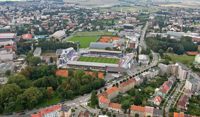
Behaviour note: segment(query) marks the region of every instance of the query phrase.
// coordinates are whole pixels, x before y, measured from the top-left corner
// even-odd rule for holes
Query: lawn
[[[189,66],[193,63],[195,56],[182,55],[172,54],[167,54],[171,59],[173,62],[179,62],[184,64],[188,66]]]
[[[99,36],[74,36],[67,41],[77,42],[80,42],[80,48],[88,48],[90,44],[90,42],[96,42],[98,40]]]
[[[117,64],[118,64],[119,60],[120,59],[115,58],[111,58],[99,57],[87,57],[81,56],[78,61],[90,62],[103,63]]]
[[[87,32],[77,32],[73,35],[76,36],[97,36],[108,35],[112,35],[112,32],[102,31],[97,31],[89,32],[85,31]]]

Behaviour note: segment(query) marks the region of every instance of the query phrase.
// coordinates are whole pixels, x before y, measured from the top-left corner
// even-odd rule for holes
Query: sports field
[[[118,64],[119,60],[120,59],[115,58],[111,58],[99,57],[87,57],[81,56],[78,61],[89,62],[103,63],[117,64]]]
[[[80,48],[88,48],[90,44],[90,42],[96,42],[97,41],[99,37],[97,36],[74,36],[67,41],[77,42],[80,42]]]
[[[112,35],[112,34],[111,32],[103,31],[94,31],[92,32],[76,32],[71,38],[67,39],[67,41],[78,42],[80,42],[80,48],[88,48],[91,42],[97,42],[97,40],[101,37],[99,36],[106,35]]]
[[[86,32],[77,32],[73,35],[76,36],[97,36],[108,35],[112,35],[112,32],[102,31],[94,31],[90,32],[84,31]]]

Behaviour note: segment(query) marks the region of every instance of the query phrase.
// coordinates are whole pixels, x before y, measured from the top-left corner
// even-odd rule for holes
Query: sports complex
[[[117,36],[113,36],[112,33],[104,32],[106,33],[86,32],[80,32],[82,33],[77,33],[71,38],[67,41],[79,42],[80,44],[80,51],[76,51],[72,48],[69,48],[62,51],[59,56],[58,66],[61,67],[77,69],[94,70],[110,72],[122,72],[126,69],[130,68],[133,62],[133,54],[123,54],[121,50],[113,50],[113,48],[120,48],[122,44],[123,46],[125,41],[119,37]],[[81,36],[78,35],[83,35]]]

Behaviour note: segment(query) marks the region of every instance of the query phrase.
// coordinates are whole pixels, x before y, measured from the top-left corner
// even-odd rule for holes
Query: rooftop
[[[133,105],[132,104],[131,109],[132,111],[145,112],[145,107]]]
[[[121,109],[121,104],[115,103],[110,103],[109,106],[110,108],[117,109]]]
[[[118,91],[120,90],[116,87],[112,87],[108,89],[107,88],[106,93],[109,95],[117,91]]]

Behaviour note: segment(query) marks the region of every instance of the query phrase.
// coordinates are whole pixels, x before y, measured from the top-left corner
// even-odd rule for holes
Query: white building
[[[59,50],[61,51],[60,54],[60,55],[57,62],[58,66],[59,67],[63,66],[64,64],[65,66],[68,61],[73,61],[77,56],[76,57],[77,54],[75,50],[71,47],[71,48]]]
[[[1,57],[0,55],[0,61],[12,61],[16,56],[14,51],[11,50],[13,49],[8,49],[10,50],[6,49],[2,48],[1,50],[0,48],[0,53]]]
[[[178,64],[178,74],[177,78],[181,80],[185,80],[187,77],[189,69],[184,65],[180,63],[176,63],[177,66]]]
[[[191,72],[189,73],[188,74],[188,79],[186,81],[184,88],[193,92],[193,93],[198,92],[200,91],[200,84],[199,86],[200,82],[200,77],[196,74]]]
[[[0,33],[0,46],[10,45],[14,45],[15,43],[15,41],[14,41],[16,37],[16,34],[14,33]]]
[[[58,30],[60,31],[56,31],[52,36],[54,38],[60,40],[64,39],[66,36],[66,34],[64,30]]]
[[[150,60],[148,55],[141,54],[140,56],[139,54],[139,63],[146,65],[149,64]]]

